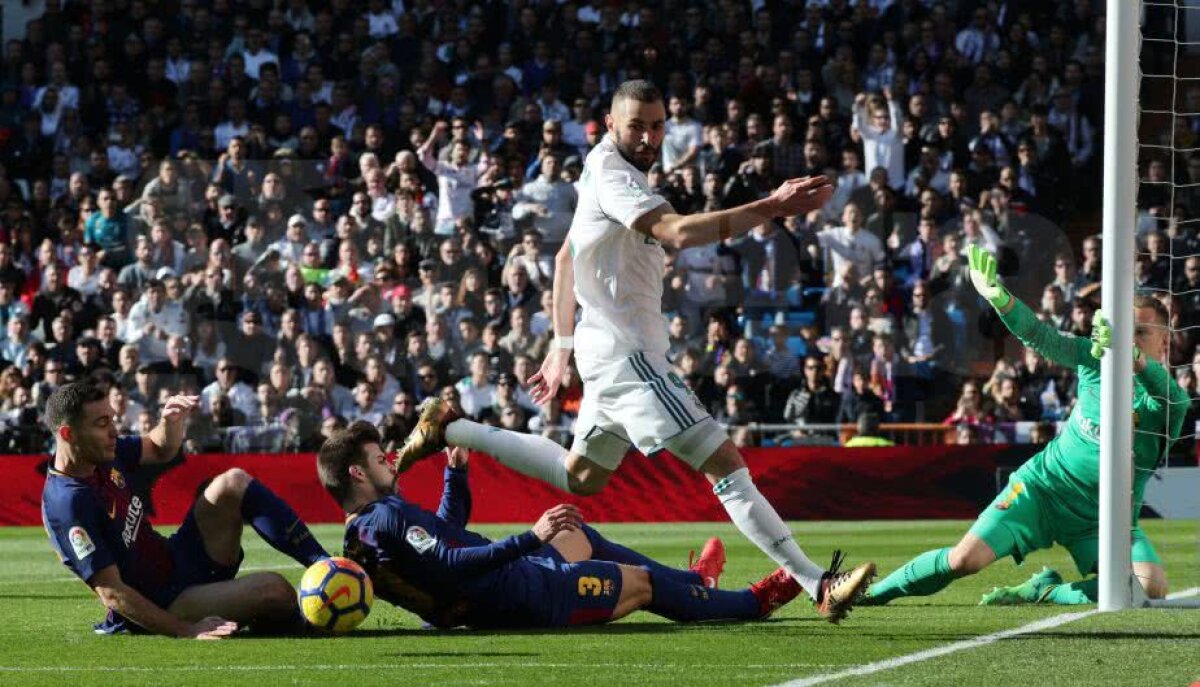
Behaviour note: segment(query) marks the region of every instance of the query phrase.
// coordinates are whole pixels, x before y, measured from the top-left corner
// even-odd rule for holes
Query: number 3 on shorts
[[[578,579],[578,593],[580,597],[594,596],[598,596],[602,593],[603,585],[599,578],[590,576],[585,576]]]

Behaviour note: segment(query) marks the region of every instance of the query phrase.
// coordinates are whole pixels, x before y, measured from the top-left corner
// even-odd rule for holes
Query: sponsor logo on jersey
[[[437,542],[436,538],[432,537],[426,530],[419,526],[414,525],[409,527],[406,532],[405,539],[418,553],[426,553],[434,548]]]
[[[82,560],[96,551],[96,547],[85,530],[79,526],[75,526],[69,529],[68,537],[74,553],[78,560]]]
[[[1100,425],[1089,418],[1079,415],[1076,420],[1077,429],[1089,440],[1098,444],[1099,440]]]
[[[137,535],[144,514],[142,502],[139,497],[135,496],[131,499],[129,508],[126,514],[124,527],[122,533],[122,540],[127,548],[131,546]]]

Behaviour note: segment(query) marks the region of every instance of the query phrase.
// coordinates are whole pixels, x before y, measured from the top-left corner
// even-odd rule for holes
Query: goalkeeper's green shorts
[[[1055,542],[1065,547],[1071,555],[1080,574],[1087,575],[1097,572],[1099,525],[1096,520],[1084,520],[1055,506],[1056,500],[1046,496],[1047,490],[1035,480],[1029,480],[1019,469],[1010,476],[1008,485],[980,515],[969,531],[979,537],[990,547],[998,558],[1011,555],[1019,565],[1031,551],[1050,548]],[[1161,560],[1149,539],[1140,526],[1136,526],[1131,530],[1132,561],[1161,564]]]

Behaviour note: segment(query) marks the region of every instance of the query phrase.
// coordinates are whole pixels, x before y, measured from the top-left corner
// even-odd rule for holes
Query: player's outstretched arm
[[[237,623],[217,617],[208,617],[194,623],[183,620],[158,606],[124,583],[115,564],[102,568],[90,579],[89,584],[105,606],[151,632],[172,637],[211,640],[220,639],[230,635],[238,629]]]
[[[169,462],[177,456],[182,447],[185,433],[184,418],[198,408],[200,401],[199,396],[176,395],[168,398],[161,411],[159,424],[148,434],[142,437],[142,463],[148,464]]]
[[[1087,338],[1064,334],[1042,321],[1023,303],[1008,292],[996,275],[997,263],[995,256],[989,251],[973,245],[968,248],[969,274],[973,285],[982,298],[995,309],[1009,330],[1025,345],[1055,363],[1073,368],[1080,366],[1097,367],[1099,362],[1091,354],[1091,341]]]
[[[573,333],[575,325],[576,301],[574,290],[574,266],[569,234],[556,256],[553,288],[553,329],[555,336],[539,371],[529,379],[531,396],[535,403],[542,404],[548,403],[557,393],[563,377],[568,369],[573,348]]]
[[[468,523],[472,507],[472,499],[467,475],[468,449],[448,446],[446,450],[447,458],[447,467],[444,478],[444,491],[436,515],[441,519],[464,528]]]
[[[633,229],[657,240],[664,245],[677,249],[713,243],[744,234],[756,226],[780,217],[802,215],[824,206],[832,196],[833,187],[825,176],[788,179],[768,197],[730,209],[690,215],[678,214],[666,203],[644,214],[633,222]]]

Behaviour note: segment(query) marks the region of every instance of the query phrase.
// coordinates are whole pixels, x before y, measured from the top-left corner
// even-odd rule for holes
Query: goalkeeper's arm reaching
[[[969,273],[972,283],[977,291],[997,312],[1010,331],[1025,345],[1055,363],[1073,368],[1083,366],[1098,368],[1098,359],[1091,354],[1091,342],[1086,338],[1062,333],[1047,323],[1040,321],[1032,310],[1019,300],[1012,296],[999,281],[996,274],[997,262],[993,254],[977,246],[970,246],[968,250]]]
[[[970,246],[968,254],[971,281],[979,294],[995,308],[1006,325],[1023,343],[1054,362],[1073,367],[1082,366],[1098,370],[1100,358],[1111,345],[1112,328],[1105,314],[1097,310],[1093,319],[1093,331],[1090,339],[1061,333],[1038,319],[1030,309],[1009,293],[996,277],[996,257],[978,246]],[[1169,314],[1163,305],[1148,295],[1135,298],[1135,338],[1133,371],[1149,396],[1146,411],[1161,411],[1170,422],[1164,433],[1172,440],[1179,436],[1188,401],[1187,393],[1170,379],[1168,371],[1159,361],[1165,358],[1169,334]]]

